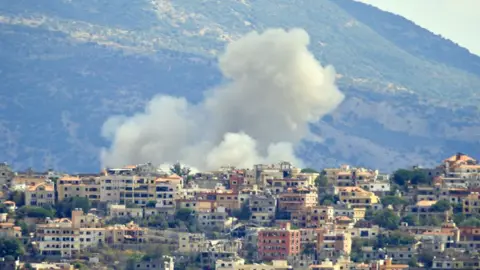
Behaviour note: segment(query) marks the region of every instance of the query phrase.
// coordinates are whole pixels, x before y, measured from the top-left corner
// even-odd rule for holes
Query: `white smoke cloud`
[[[315,122],[335,109],[342,101],[344,97],[335,84],[335,72],[332,66],[322,67],[308,50],[309,36],[303,29],[286,30],[272,29],[262,33],[252,32],[227,46],[225,52],[219,59],[220,71],[230,82],[206,92],[204,100],[198,104],[189,104],[186,99],[160,95],[153,98],[146,107],[144,112],[129,117],[115,116],[106,121],[101,134],[112,143],[109,149],[102,149],[101,158],[104,166],[122,166],[126,164],[149,162],[159,164],[180,161],[200,169],[211,169],[226,165],[241,167],[250,167],[255,164],[276,162],[287,160],[300,167],[301,161],[294,154],[295,145],[309,136],[309,123]]]

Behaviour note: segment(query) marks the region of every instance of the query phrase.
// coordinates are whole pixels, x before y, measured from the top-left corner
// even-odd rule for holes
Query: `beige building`
[[[316,206],[318,203],[318,195],[316,189],[299,187],[300,188],[289,188],[284,192],[278,195],[278,206],[280,210],[286,211],[293,212]]]
[[[84,177],[70,176],[66,175],[68,176],[64,176],[57,181],[57,185],[58,199],[60,201],[70,197],[83,197],[87,198],[91,201],[100,201],[100,181],[97,177],[93,176]]]
[[[21,238],[22,236],[21,228],[19,226],[15,226],[14,223],[4,222],[5,223],[0,223],[0,238],[7,238],[5,237],[12,238]]]
[[[144,216],[143,209],[141,208],[128,208],[124,205],[120,205],[112,204],[114,205],[109,205],[109,211],[108,216],[110,219],[115,218],[121,218],[125,217],[137,219],[142,219]]]
[[[206,241],[205,235],[202,233],[191,233],[183,232],[178,234],[178,239],[179,247],[178,252],[185,253],[198,252],[203,251],[203,247]]]
[[[167,177],[157,178],[155,181],[156,185],[155,189],[156,203],[156,208],[164,208],[168,210],[176,209],[176,200],[182,196],[183,184],[183,179],[177,175],[172,175]]]
[[[349,204],[353,207],[358,207],[369,208],[376,204],[380,202],[378,197],[373,192],[367,191],[359,187],[353,186],[355,187],[350,187],[344,186],[346,187],[339,187],[338,190],[339,200],[345,204]]]
[[[294,269],[287,264],[289,263],[285,260],[275,260],[271,261],[271,264],[264,264],[266,263],[258,264],[245,264],[245,259],[235,257],[230,259],[220,259],[216,261],[215,266],[215,270],[283,270]]]
[[[55,192],[54,183],[49,180],[33,185],[29,185],[25,190],[25,204],[29,206],[33,206],[54,205],[55,203]]]

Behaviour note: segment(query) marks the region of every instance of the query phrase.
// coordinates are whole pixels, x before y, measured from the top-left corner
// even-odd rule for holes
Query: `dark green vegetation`
[[[98,171],[98,148],[106,143],[100,136],[101,124],[112,114],[132,114],[143,109],[145,102],[157,93],[185,96],[192,101],[198,101],[205,90],[221,82],[214,54],[222,51],[226,43],[222,36],[235,38],[251,30],[263,30],[270,27],[302,27],[311,34],[311,50],[322,63],[334,65],[341,77],[338,83],[347,98],[334,114],[312,125],[312,131],[325,139],[325,143],[309,142],[297,149],[308,165],[329,166],[347,163],[386,169],[391,169],[416,164],[427,165],[453,152],[478,149],[479,118],[478,101],[480,58],[451,42],[433,34],[402,18],[350,0],[340,0],[279,2],[275,0],[259,0],[247,5],[235,0],[214,2],[171,1],[173,8],[164,9],[154,1],[141,0],[127,1],[87,0],[78,2],[54,0],[40,4],[34,0],[0,2],[0,58],[0,80],[5,91],[0,91],[0,158],[22,169],[26,167],[67,169],[71,171]],[[211,29],[202,35],[198,34],[202,28]]]

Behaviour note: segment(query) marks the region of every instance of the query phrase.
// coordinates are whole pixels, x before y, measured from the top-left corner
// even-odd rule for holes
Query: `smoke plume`
[[[144,111],[130,117],[122,116],[114,116],[106,121],[102,130],[102,135],[112,142],[109,149],[102,149],[101,158],[104,166],[122,166],[126,164],[150,162],[158,164],[180,161],[200,169],[213,169],[225,165],[241,167],[249,167],[255,164],[276,162],[287,160],[298,166],[302,163],[295,155],[294,147],[309,135],[309,123],[315,122],[332,111],[340,104],[344,97],[335,84],[335,72],[332,66],[322,67],[308,49],[309,35],[303,29],[295,29],[287,31],[280,29],[271,29],[262,33],[252,32],[227,46],[224,54],[219,57],[219,68],[228,82],[206,92],[203,101],[197,104],[190,104],[186,99],[162,95],[155,96],[147,105]]]

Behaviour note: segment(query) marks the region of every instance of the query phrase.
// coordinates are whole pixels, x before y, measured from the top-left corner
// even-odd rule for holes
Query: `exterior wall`
[[[40,184],[27,187],[25,191],[25,204],[31,206],[55,205],[55,193],[54,184],[45,182]]]
[[[5,163],[0,163],[0,187],[1,187],[5,186],[9,188],[11,187],[13,182],[14,174],[11,168]]]
[[[287,259],[288,256],[292,255],[296,255],[301,252],[300,245],[301,239],[300,230],[291,230],[288,223],[284,228],[278,229],[265,229],[258,232],[258,241],[257,239],[258,253],[260,259],[265,260],[280,260]]]

